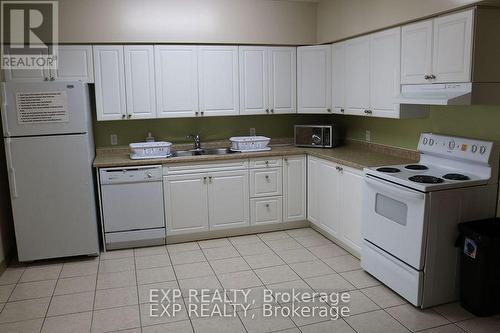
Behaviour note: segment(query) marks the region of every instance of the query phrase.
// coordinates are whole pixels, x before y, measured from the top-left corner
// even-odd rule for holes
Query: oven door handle
[[[423,200],[425,197],[424,193],[419,192],[410,190],[407,190],[400,186],[394,184],[394,185],[387,184],[377,180],[369,175],[366,175],[365,182],[370,186],[384,192],[388,192],[396,196],[403,197],[407,199],[419,200]]]

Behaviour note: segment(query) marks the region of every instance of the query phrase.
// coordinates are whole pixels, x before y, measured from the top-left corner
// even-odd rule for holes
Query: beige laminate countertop
[[[404,164],[414,162],[418,159],[417,153],[413,151],[371,144],[353,142],[348,144],[331,149],[309,148],[296,147],[292,145],[274,145],[270,151],[245,153],[237,153],[225,155],[203,155],[183,157],[173,157],[162,159],[153,159],[133,160],[129,158],[128,152],[128,148],[108,149],[98,149],[96,157],[94,161],[94,167],[100,168],[107,167],[116,167],[150,165],[167,165],[177,163],[183,163],[213,161],[218,161],[265,157],[298,155],[305,154],[324,159],[347,166],[359,169],[366,167],[397,164]]]

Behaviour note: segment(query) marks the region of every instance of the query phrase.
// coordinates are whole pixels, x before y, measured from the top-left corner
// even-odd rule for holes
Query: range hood
[[[470,105],[471,103],[472,83],[453,83],[451,84],[428,84],[406,85],[402,85],[401,90],[401,94],[397,100],[401,104],[414,104],[437,105]]]
[[[425,105],[500,105],[500,83],[480,83],[468,82],[465,83],[422,84],[406,85],[401,85],[401,93],[396,102],[402,104]]]

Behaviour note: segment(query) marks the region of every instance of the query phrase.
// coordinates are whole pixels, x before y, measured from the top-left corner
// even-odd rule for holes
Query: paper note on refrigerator
[[[16,100],[18,120],[18,124],[50,123],[59,122],[69,122],[67,95],[66,91],[52,91],[50,92],[22,92],[16,94]]]

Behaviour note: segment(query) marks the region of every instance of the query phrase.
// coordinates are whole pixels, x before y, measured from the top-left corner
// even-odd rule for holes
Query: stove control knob
[[[454,149],[456,145],[454,141],[452,140],[450,140],[448,145],[450,150],[453,150]]]
[[[423,140],[423,144],[426,145],[427,145],[428,141],[428,138],[424,137]]]
[[[481,155],[485,154],[486,152],[486,147],[485,146],[481,146],[479,151]]]
[[[476,153],[478,149],[478,146],[476,145],[472,145],[471,151],[472,153]]]

